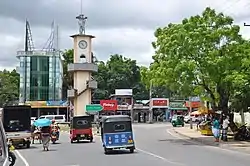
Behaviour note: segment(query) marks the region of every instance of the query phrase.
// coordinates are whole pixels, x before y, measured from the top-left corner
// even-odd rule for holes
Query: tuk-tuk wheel
[[[109,153],[109,149],[105,148],[104,149],[104,153],[107,154]]]
[[[134,153],[134,148],[131,148],[130,151],[130,153]]]
[[[30,146],[31,142],[29,141],[27,141],[26,144],[26,148],[30,148]]]
[[[93,142],[93,138],[90,138],[90,142]]]
[[[182,124],[182,127],[184,127],[184,124]]]

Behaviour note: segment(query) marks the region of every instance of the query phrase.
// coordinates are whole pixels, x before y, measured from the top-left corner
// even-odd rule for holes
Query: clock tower
[[[82,115],[86,115],[86,105],[87,105],[91,104],[92,94],[92,90],[97,88],[97,82],[93,79],[92,74],[93,72],[97,72],[98,71],[98,67],[95,61],[96,61],[92,51],[92,39],[95,38],[94,36],[85,34],[85,24],[87,17],[86,17],[82,14],[75,18],[79,19],[78,20],[79,26],[79,33],[71,36],[73,38],[74,48],[74,56],[73,63],[68,65],[68,72],[72,72],[73,74],[73,80],[74,84],[73,88],[68,90],[68,99],[73,102],[74,107],[74,111],[73,109],[74,116]]]

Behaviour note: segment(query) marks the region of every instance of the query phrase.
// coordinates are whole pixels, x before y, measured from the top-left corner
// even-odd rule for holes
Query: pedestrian
[[[228,131],[228,127],[230,123],[229,121],[229,117],[228,116],[224,116],[223,118],[222,131],[222,135],[221,140],[226,141],[228,141],[227,136]]]
[[[219,142],[220,134],[220,124],[218,118],[219,117],[215,117],[212,124],[212,132],[214,136],[215,140],[215,142]]]
[[[44,152],[45,150],[49,151],[49,146],[51,131],[51,127],[50,126],[46,126],[41,128],[41,133],[43,146]]]

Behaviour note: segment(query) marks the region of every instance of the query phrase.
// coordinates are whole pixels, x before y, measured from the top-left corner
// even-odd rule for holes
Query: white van
[[[66,122],[66,120],[65,115],[43,115],[38,118],[40,119],[45,119],[43,118],[51,120],[54,119],[55,121],[55,122],[59,123]]]

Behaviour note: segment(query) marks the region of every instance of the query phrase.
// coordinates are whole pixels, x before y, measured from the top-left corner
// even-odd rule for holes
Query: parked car
[[[66,120],[65,115],[43,115],[38,118],[40,119],[47,119],[51,120],[53,119],[56,121],[54,122],[61,123],[66,122]]]
[[[34,122],[34,121],[38,119],[37,117],[31,117],[31,126]]]

